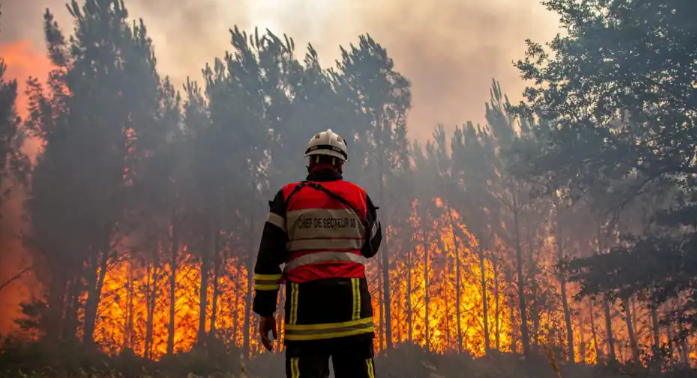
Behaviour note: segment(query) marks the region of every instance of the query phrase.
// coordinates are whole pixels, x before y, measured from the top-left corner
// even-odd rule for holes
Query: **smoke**
[[[161,75],[170,75],[174,82],[180,84],[189,76],[198,80],[202,67],[229,49],[229,29],[236,25],[249,32],[255,27],[268,28],[278,35],[286,34],[295,39],[298,56],[302,57],[307,43],[311,42],[318,51],[325,67],[333,66],[339,55],[339,45],[347,46],[356,42],[359,34],[369,33],[386,48],[395,61],[397,69],[412,81],[413,89],[413,104],[409,124],[411,138],[428,139],[438,122],[444,123],[448,131],[468,120],[484,122],[484,103],[488,100],[492,77],[498,79],[513,101],[518,100],[524,86],[511,62],[522,57],[525,50],[524,38],[542,41],[550,39],[557,30],[556,16],[547,12],[536,0],[450,0],[428,1],[393,0],[201,0],[125,0],[133,18],[143,18],[154,41]],[[45,55],[42,25],[44,10],[49,7],[66,33],[72,32],[72,21],[65,7],[66,0],[3,0],[2,5],[0,55],[5,56],[12,76],[22,82],[30,75],[42,78],[49,67]],[[20,226],[18,197],[6,206],[2,223],[3,239],[0,243],[0,265],[5,267],[0,273],[0,280],[21,268],[20,254],[21,246],[16,234]],[[16,307],[18,300],[15,294],[8,298],[7,289],[0,293],[0,305],[4,308]],[[23,114],[25,102],[21,93],[17,109]]]
[[[27,259],[29,254],[21,253],[23,249],[21,237],[22,227],[21,216],[23,197],[21,190],[12,190],[9,195],[8,201],[2,206],[0,222],[0,287],[10,280],[12,282],[0,290],[0,332],[4,332],[12,327],[14,318],[19,314],[19,304],[30,295],[29,287],[24,285],[31,274],[24,274],[21,281],[11,279],[31,263]],[[15,78],[21,83],[23,78],[30,76],[42,77],[50,68],[50,64],[44,54],[35,48],[31,41],[26,39],[4,44],[0,48],[0,53],[7,66],[6,78]],[[21,117],[26,116],[27,98],[20,86],[16,106]],[[25,145],[25,151],[30,155],[34,156],[39,145],[30,139]],[[6,188],[0,188],[0,193],[5,193]]]
[[[369,33],[388,50],[400,71],[413,82],[413,109],[410,115],[410,133],[413,138],[428,139],[437,123],[442,122],[449,128],[469,120],[483,123],[484,103],[488,100],[492,77],[501,80],[503,90],[514,100],[520,99],[524,84],[512,64],[513,60],[521,58],[525,50],[524,39],[546,41],[556,33],[558,24],[556,15],[547,12],[538,0],[449,0],[427,1],[383,0],[186,0],[174,2],[166,0],[125,0],[132,17],[143,17],[154,40],[161,71],[180,83],[188,76],[198,79],[205,63],[229,49],[229,29],[235,25],[250,32],[255,25],[262,30],[269,27],[276,35],[285,33],[294,38],[300,57],[307,43],[311,42],[319,52],[325,66],[331,66],[339,55],[338,46],[356,42],[358,34]],[[66,32],[70,31],[72,25],[63,0],[4,0],[1,43],[27,38],[39,49],[44,48],[41,29],[42,15],[47,6],[53,11]]]

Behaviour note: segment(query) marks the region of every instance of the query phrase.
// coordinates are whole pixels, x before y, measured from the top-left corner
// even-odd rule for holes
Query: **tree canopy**
[[[344,177],[365,187],[377,204],[386,235],[379,256],[368,264],[378,354],[394,359],[413,345],[434,354],[499,358],[507,353],[521,353],[528,362],[543,354],[568,365],[628,363],[636,368],[667,369],[694,362],[697,268],[693,251],[697,248],[695,170],[697,103],[697,26],[691,16],[697,9],[693,0],[550,0],[543,3],[560,17],[564,32],[546,44],[529,41],[527,55],[514,64],[530,85],[521,104],[513,105],[495,78],[483,110],[487,124],[415,125],[409,120],[413,92],[409,78],[399,72],[387,49],[367,33],[357,37],[355,44],[338,48],[340,59],[326,67],[310,43],[299,54],[293,38],[270,31],[230,29],[230,47],[180,86],[160,71],[145,21],[131,19],[122,0],[73,0],[67,8],[74,21],[70,34],[57,24],[50,9],[44,15],[45,44],[54,69],[44,78],[27,79],[28,116],[21,121],[14,110],[18,83],[4,79],[5,65],[0,61],[0,154],[7,162],[0,173],[3,187],[26,192],[23,211],[24,240],[41,290],[22,305],[23,315],[8,340],[35,340],[53,345],[73,344],[114,356],[132,354],[146,361],[173,361],[182,356],[205,359],[200,374],[237,369],[239,353],[256,358],[259,374],[276,367],[259,345],[251,303],[254,258],[270,200],[282,184],[305,179],[304,146],[315,132],[330,128],[347,139],[350,155]],[[20,150],[23,134],[43,143],[34,165]],[[408,128],[434,127],[431,140],[411,141]]]

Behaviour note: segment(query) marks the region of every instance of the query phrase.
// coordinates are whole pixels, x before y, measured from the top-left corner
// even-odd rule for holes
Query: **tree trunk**
[[[539,337],[540,319],[538,305],[539,307],[538,298],[538,286],[536,282],[534,282],[534,275],[531,279],[532,283],[529,288],[531,296],[530,295],[531,301],[527,302],[527,306],[530,310],[532,328],[529,333],[530,337],[529,336],[530,346],[537,347],[539,342]]]
[[[498,261],[495,257],[493,260],[492,258],[493,266],[494,281],[495,301],[495,344],[496,350],[500,350],[500,287],[498,273]]]
[[[595,323],[595,312],[593,300],[589,299],[590,320],[591,324],[591,333],[593,345],[596,355],[596,361],[602,360],[603,355],[602,351],[598,346],[598,341]]]
[[[385,334],[385,340],[387,350],[391,350],[393,347],[392,326],[391,311],[391,298],[389,274],[389,252],[388,247],[389,243],[386,243],[382,250],[382,276],[384,295],[384,312]]]
[[[148,272],[149,279],[148,288],[147,320],[146,325],[146,346],[145,355],[147,359],[152,359],[153,351],[153,339],[154,315],[157,298],[157,284],[159,280],[159,272],[158,270],[159,260],[156,256],[152,268],[152,279],[150,279],[150,273]]]
[[[652,326],[653,344],[654,352],[657,352],[659,349],[661,344],[660,335],[660,328],[658,314],[657,307],[654,303],[650,303],[649,306],[651,317]]]
[[[127,294],[127,317],[125,330],[124,335],[124,347],[127,349],[133,349],[134,345],[134,334],[133,336],[134,328],[134,278],[133,267],[132,264],[129,268]]]
[[[478,252],[480,271],[480,278],[482,289],[482,301],[483,319],[485,354],[488,355],[491,349],[490,334],[488,319],[489,319],[488,310],[488,298],[487,287],[485,259],[484,251],[482,248],[481,243],[478,247]],[[496,331],[498,334],[498,329]]]
[[[145,288],[146,294],[145,293],[146,305],[146,319],[145,323],[146,333],[144,347],[144,352],[143,354],[145,359],[150,359],[150,354],[152,342],[152,322],[151,310],[152,298],[154,294],[152,286],[153,286],[152,279],[153,275],[152,268],[150,261],[147,261],[145,270],[146,276]]]
[[[689,362],[687,346],[687,335],[683,334],[684,326],[683,318],[684,314],[684,309],[681,297],[679,295],[674,302],[674,308],[677,315],[677,326],[676,335],[679,339],[679,343],[680,361],[682,366],[688,366]]]
[[[616,362],[616,356],[614,342],[614,337],[612,327],[612,321],[610,308],[610,304],[606,296],[603,300],[603,308],[605,317],[606,325],[607,342],[608,350],[608,357],[611,362]],[[604,248],[602,240],[602,227],[599,221],[597,224],[597,246],[599,254],[603,253]]]
[[[630,301],[628,298],[623,301],[623,305],[625,312],[625,320],[631,349],[632,353],[633,360],[635,364],[640,364],[639,347],[636,339],[634,327]]]
[[[448,350],[451,345],[450,338],[450,333],[451,305],[452,305],[448,290],[449,280],[448,278],[450,269],[450,262],[448,258],[448,255],[444,253],[443,258],[444,264],[442,270],[443,273],[442,286],[440,291],[442,296],[444,296],[445,306],[445,315],[444,324],[439,325],[444,328],[445,338],[445,350]],[[445,252],[445,244],[441,237],[439,241],[440,250]]]
[[[220,227],[216,227],[215,231],[213,256],[214,262],[214,276],[213,287],[212,310],[210,322],[209,341],[209,345],[212,345],[217,336],[216,326],[218,306],[219,292],[220,271],[223,264],[220,253],[221,253],[221,238]]]
[[[423,237],[422,241],[424,250],[424,272],[423,276],[424,286],[424,299],[425,313],[424,317],[425,341],[426,351],[430,351],[430,329],[429,306],[430,302],[429,283],[429,252],[427,234],[426,229],[424,224],[422,227]]]
[[[574,338],[571,316],[568,300],[566,284],[566,278],[563,272],[560,272],[558,276],[559,278],[562,302],[567,335],[567,344],[570,363],[575,363]],[[557,221],[557,237],[558,261],[561,262],[565,259],[563,245],[561,228],[559,218]]]
[[[66,312],[65,316],[64,329],[62,330],[63,338],[68,338],[74,340],[78,339],[76,334],[79,324],[78,316],[79,298],[80,294],[82,291],[82,285],[80,284],[81,276],[80,272],[75,272],[68,289],[68,296],[66,299]]]
[[[455,256],[456,286],[456,297],[455,304],[456,308],[457,330],[457,335],[458,345],[457,352],[461,354],[463,351],[463,343],[461,307],[461,264],[457,238],[455,234],[455,226],[451,208],[447,207],[448,214],[450,219],[451,231],[453,239]],[[480,261],[482,272],[483,303],[484,319],[485,348],[487,355],[489,351],[489,342],[487,318],[486,293],[485,274],[481,257],[481,247],[480,249]]]
[[[238,295],[239,293],[239,289],[237,284],[235,284],[230,300],[231,304],[231,313],[233,328],[232,332],[233,344],[235,346],[242,346],[238,342],[238,330],[240,326],[239,317],[239,310],[238,305],[239,299]],[[242,277],[239,273],[239,267],[235,273],[235,282],[241,282]]]
[[[385,332],[385,336],[387,347],[387,351],[391,350],[393,346],[391,316],[391,298],[389,272],[390,265],[389,250],[389,238],[388,231],[385,229],[385,238],[381,252],[382,262],[382,275],[384,299],[384,310]],[[385,155],[382,140],[382,138],[379,138],[378,178],[378,190],[380,203],[384,206],[384,180],[385,176],[384,167],[384,157]],[[383,127],[383,120],[379,123],[381,130]],[[385,224],[389,224],[389,219],[385,219]],[[381,310],[381,318],[383,312]],[[384,213],[389,214],[389,212]]]
[[[168,331],[167,350],[167,355],[173,355],[174,351],[176,318],[176,294],[177,272],[177,258],[179,246],[179,238],[176,217],[174,211],[171,219],[170,244],[170,273],[169,290],[170,298]]]
[[[587,345],[586,344],[584,329],[583,318],[582,316],[579,322],[579,336],[580,340],[579,347],[579,351],[580,355],[578,361],[581,364],[585,364],[586,352]]]
[[[508,296],[510,312],[510,322],[511,326],[510,333],[511,338],[510,341],[510,346],[511,352],[515,354],[518,353],[517,346],[517,335],[514,330],[514,326],[516,323],[516,318],[514,309],[516,308],[515,299],[513,295]]]
[[[69,299],[70,281],[66,272],[54,272],[51,278],[51,284],[48,288],[47,309],[48,310],[45,328],[46,332],[46,338],[50,340],[61,340],[63,337],[63,331],[66,321],[66,314],[68,310]]]
[[[254,239],[252,236],[256,235],[254,228],[256,218],[253,213],[250,217],[249,230],[248,238],[249,242],[247,249],[249,254],[247,260],[247,289],[245,299],[244,324],[243,335],[244,336],[243,347],[244,352],[247,357],[251,357],[251,331],[252,309],[254,268],[255,256],[252,252],[255,246],[254,243]]]
[[[405,301],[401,301],[401,290],[397,293],[396,308],[396,322],[397,334],[395,338],[395,343],[399,344],[403,341],[402,339],[403,331],[402,326],[403,328],[402,316],[404,309],[403,305]]]
[[[96,317],[101,297],[102,290],[107,270],[109,255],[109,248],[110,244],[108,238],[106,238],[102,251],[99,255],[99,261],[98,266],[92,267],[87,281],[89,286],[88,295],[85,307],[84,324],[83,343],[89,345],[94,345],[94,332],[96,324]]]
[[[203,244],[201,250],[200,284],[199,303],[199,316],[197,340],[198,346],[204,346],[206,339],[206,325],[207,315],[208,293],[208,288],[209,282],[208,277],[210,260],[209,255],[209,246],[208,239],[210,236],[208,221],[204,221],[206,226],[203,229]]]
[[[668,346],[670,353],[671,359],[674,359],[676,355],[675,352],[675,347],[673,331],[673,324],[669,323],[666,327],[667,338]]]
[[[636,301],[634,298],[630,298],[630,303],[632,311],[632,316],[633,324],[632,322],[634,329],[634,333],[637,334],[637,327],[638,323],[637,318]]]
[[[218,308],[219,294],[220,267],[216,267],[214,270],[213,295],[212,300],[212,310],[211,315],[209,332],[208,337],[210,345],[214,342],[217,336],[217,330],[216,325]]]
[[[382,266],[383,262],[381,259],[377,259],[377,266],[378,272],[377,283],[378,287],[377,294],[378,309],[379,313],[378,316],[379,320],[378,341],[378,350],[383,350],[384,342],[383,336],[385,329],[384,306],[383,293],[382,288],[384,287],[383,284]]]
[[[607,342],[608,350],[608,357],[611,362],[616,361],[616,356],[614,342],[614,338],[612,326],[612,320],[610,308],[610,303],[608,299],[604,298],[603,302],[603,306],[605,315],[606,325]]]
[[[247,289],[245,297],[245,307],[244,328],[243,332],[244,338],[244,351],[247,356],[251,356],[251,330],[252,310],[253,282],[253,275],[254,277],[253,268],[253,264],[250,259],[248,264],[247,275]]]
[[[531,301],[526,303],[527,306],[530,310],[532,324],[532,328],[529,339],[532,346],[537,347],[539,343],[540,325],[540,307],[538,294],[539,290],[539,286],[536,280],[537,270],[534,257],[534,246],[532,232],[528,226],[528,233],[527,237],[528,243],[528,252],[527,259],[529,268],[528,275],[531,281],[531,284],[529,288],[531,296],[530,297]]]
[[[518,189],[516,185],[515,189],[513,207],[516,249],[518,295],[520,315],[521,333],[521,341],[523,350],[523,354],[526,360],[528,360],[530,356],[530,344],[528,326],[527,322],[526,303],[524,288],[525,280],[523,273],[523,261],[522,250],[520,242],[519,221],[519,216]]]
[[[416,255],[416,245],[413,245],[412,249],[407,252],[408,253],[407,258],[408,262],[407,269],[407,291],[406,306],[407,316],[408,334],[408,338],[409,342],[413,342],[413,323],[412,298],[412,277],[413,259]]]

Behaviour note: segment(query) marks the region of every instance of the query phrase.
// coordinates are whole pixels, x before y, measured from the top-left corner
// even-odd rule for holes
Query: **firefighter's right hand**
[[[259,324],[259,331],[262,343],[267,350],[271,351],[273,348],[273,342],[268,335],[270,330],[275,341],[277,338],[277,330],[275,317],[271,316],[267,317],[261,317]]]

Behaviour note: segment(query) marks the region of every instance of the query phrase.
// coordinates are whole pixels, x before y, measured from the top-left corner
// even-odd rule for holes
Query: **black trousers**
[[[329,359],[331,356],[335,378],[375,378],[375,370],[373,362],[374,352],[372,338],[362,337],[348,337],[336,339],[295,342],[288,342],[286,348],[286,378],[329,378]]]

